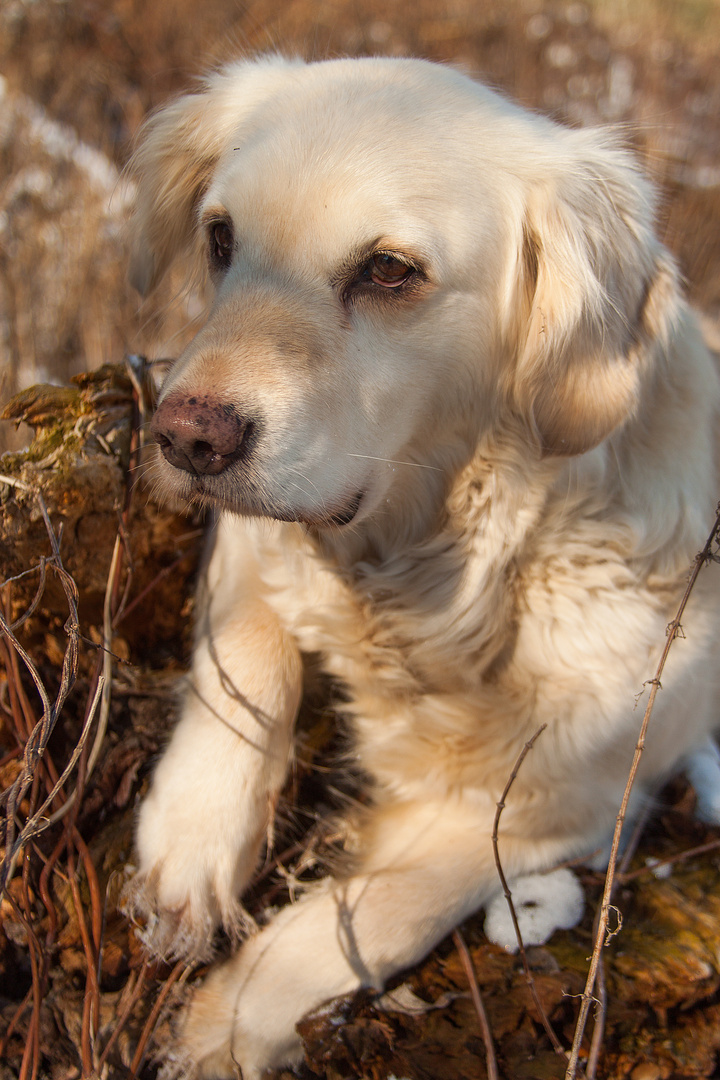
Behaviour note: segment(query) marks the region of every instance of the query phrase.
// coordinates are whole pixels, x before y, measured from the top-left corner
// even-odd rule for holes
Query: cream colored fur
[[[201,605],[191,693],[139,816],[137,876],[130,905],[147,918],[146,941],[159,953],[206,953],[217,925],[243,930],[240,896],[254,868],[292,753],[292,728],[301,690],[300,651],[316,651],[347,688],[355,754],[372,787],[352,870],[307,891],[208,976],[188,1008],[180,1057],[188,1075],[255,1078],[301,1053],[294,1025],[308,1011],[337,994],[375,985],[416,961],[499,889],[490,840],[496,803],[524,741],[547,724],[513,786],[502,824],[501,851],[509,878],[597,848],[612,828],[641,721],[634,699],[653,673],[692,560],[706,538],[719,492],[714,441],[720,398],[716,371],[677,284],[673,261],[653,234],[653,195],[631,158],[604,132],[567,130],[518,108],[450,69],[410,60],[335,61],[311,65],[274,58],[231,64],[151,119],[133,163],[139,187],[133,274],[147,292],[177,256],[201,258],[209,222],[230,221],[235,242],[230,268],[214,272],[215,299],[206,324],[176,364],[162,395],[212,394],[264,422],[250,462],[198,480],[162,461],[160,483],[168,492],[221,510]],[[670,657],[642,761],[639,791],[651,788],[685,756],[697,764],[717,719],[718,575],[702,577]],[[359,271],[377,250],[414,266],[411,288],[359,283]],[[346,526],[331,521],[360,495],[358,511]]]

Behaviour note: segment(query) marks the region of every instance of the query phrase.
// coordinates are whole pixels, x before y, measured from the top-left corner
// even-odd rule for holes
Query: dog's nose
[[[175,467],[195,475],[217,475],[227,468],[241,456],[246,449],[253,425],[252,421],[240,417],[231,405],[210,396],[186,396],[179,394],[172,394],[161,402],[151,422],[151,433],[168,462]]]

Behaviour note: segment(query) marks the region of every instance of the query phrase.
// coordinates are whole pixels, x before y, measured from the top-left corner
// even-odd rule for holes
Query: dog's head
[[[465,464],[485,430],[510,422],[525,432],[530,453],[576,455],[595,446],[626,421],[637,405],[648,341],[663,334],[675,289],[672,269],[653,235],[651,193],[629,158],[601,133],[568,130],[518,108],[452,70],[420,61],[377,59],[301,63],[272,58],[230,65],[150,119],[132,165],[139,187],[132,277],[142,293],[150,290],[176,258],[203,250],[216,295],[206,324],[178,361],[163,388],[152,430],[165,458],[163,483],[181,497],[204,499],[244,513],[339,526],[380,511],[395,498],[410,464],[441,474]]]

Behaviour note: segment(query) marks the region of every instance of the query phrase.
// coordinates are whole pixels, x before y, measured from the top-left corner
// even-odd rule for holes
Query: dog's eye
[[[370,255],[366,254],[354,264],[350,264],[347,271],[336,279],[342,301],[347,307],[364,302],[399,303],[421,294],[428,281],[422,262],[411,255],[389,251],[377,250]]]
[[[211,265],[214,269],[221,270],[227,269],[231,263],[234,246],[234,235],[232,227],[227,221],[212,222],[209,228],[209,252]]]
[[[395,288],[402,284],[413,272],[414,268],[391,254],[379,252],[373,255],[367,265],[365,273],[372,282],[387,288]]]

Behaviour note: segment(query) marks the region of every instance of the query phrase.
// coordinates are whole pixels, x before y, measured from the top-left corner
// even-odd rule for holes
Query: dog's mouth
[[[260,515],[273,518],[280,521],[298,522],[314,528],[343,527],[350,524],[357,516],[363,497],[364,493],[360,492],[338,509],[324,509],[314,512],[281,508],[265,507]],[[241,511],[247,515],[247,510]]]
[[[356,517],[363,499],[363,492],[359,492],[344,509],[332,515],[330,519],[330,524],[339,527],[350,524]]]
[[[240,486],[222,483],[221,478],[192,476],[175,468],[174,477],[178,482],[175,493],[180,499],[190,504],[205,507],[211,506],[244,517],[263,517],[285,522],[297,522],[316,529],[345,527],[354,521],[360,509],[365,494],[363,490],[337,503],[312,509],[300,508],[270,499],[254,490],[254,485],[246,483]]]

